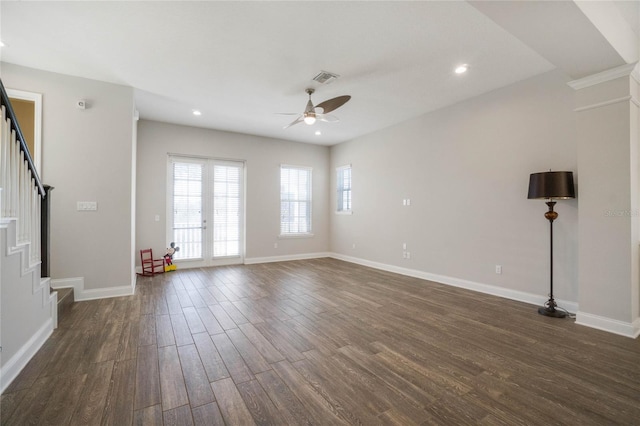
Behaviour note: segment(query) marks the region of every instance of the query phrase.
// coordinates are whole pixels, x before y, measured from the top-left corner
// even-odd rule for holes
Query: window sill
[[[314,237],[314,233],[299,233],[295,234],[281,234],[277,237],[280,239],[300,238],[310,238]]]
[[[335,213],[338,215],[352,215],[353,213],[352,209],[347,211],[336,211]]]

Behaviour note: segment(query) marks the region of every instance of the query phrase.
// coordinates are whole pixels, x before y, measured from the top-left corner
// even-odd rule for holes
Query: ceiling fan
[[[326,122],[336,122],[340,120],[338,118],[328,113],[340,107],[350,100],[351,96],[347,95],[337,97],[324,101],[314,107],[311,97],[315,90],[311,88],[308,88],[304,91],[309,95],[309,99],[303,113],[298,116],[294,121],[284,127],[284,129],[288,128],[296,124],[303,122],[309,125],[314,124],[318,120]],[[282,113],[286,115],[295,115],[298,113]]]

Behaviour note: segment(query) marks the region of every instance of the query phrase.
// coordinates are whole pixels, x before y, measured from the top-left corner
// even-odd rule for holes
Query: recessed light
[[[195,110],[192,111],[193,115],[197,116],[201,116],[202,115],[201,111],[193,109]]]
[[[320,130],[316,130],[315,132],[315,136],[316,135],[318,136],[322,134]]]
[[[457,74],[461,74],[466,73],[469,67],[468,64],[464,64],[457,66],[454,71]]]

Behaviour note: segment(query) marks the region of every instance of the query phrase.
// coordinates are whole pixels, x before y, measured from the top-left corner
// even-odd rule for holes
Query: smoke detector
[[[338,75],[330,72],[324,71],[320,71],[320,73],[315,76],[312,80],[317,82],[321,84],[328,84],[335,80],[340,76]]]

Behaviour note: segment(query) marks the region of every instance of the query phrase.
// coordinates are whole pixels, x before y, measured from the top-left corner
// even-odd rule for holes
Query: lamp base
[[[560,318],[564,318],[568,315],[565,312],[557,310],[554,308],[550,308],[546,306],[545,306],[538,308],[538,313],[542,315],[551,317]]]

